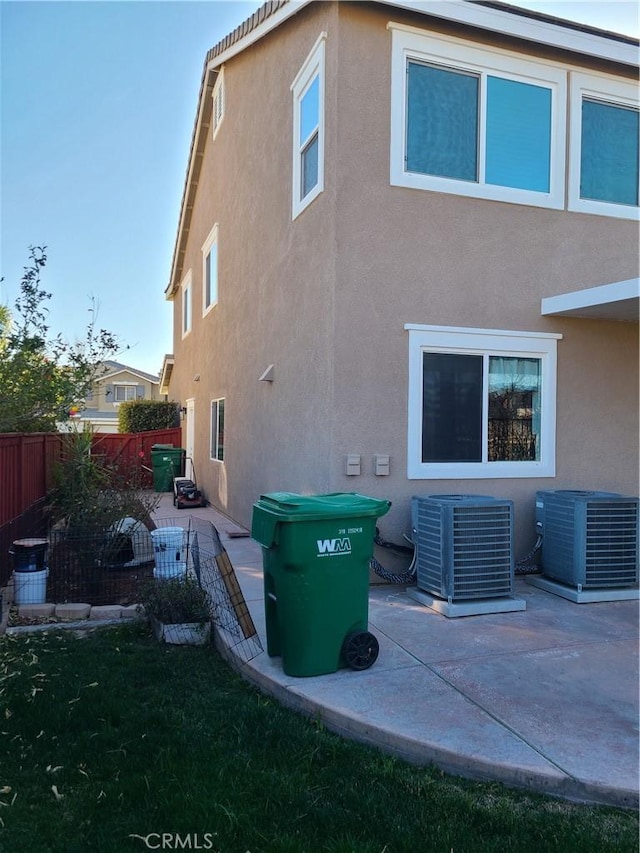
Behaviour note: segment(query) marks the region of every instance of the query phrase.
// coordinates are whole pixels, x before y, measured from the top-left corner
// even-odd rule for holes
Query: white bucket
[[[153,543],[156,568],[154,570],[154,578],[165,579],[180,576],[186,574],[186,550],[184,542],[185,537],[183,527],[165,527],[150,532]]]
[[[43,604],[46,600],[46,586],[49,569],[32,572],[14,572],[13,576],[14,580],[14,602],[19,605],[26,604]]]

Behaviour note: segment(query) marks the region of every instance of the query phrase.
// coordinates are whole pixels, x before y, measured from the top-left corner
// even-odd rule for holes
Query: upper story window
[[[523,59],[505,51],[490,50],[453,39],[437,37],[393,26],[392,82],[391,184],[552,208],[564,208],[565,123],[563,113],[566,96],[566,73],[557,67]]]
[[[136,385],[122,385],[114,384],[113,389],[114,397],[113,399],[115,403],[135,400],[142,397],[144,392],[144,389]]]
[[[213,136],[214,140],[224,117],[225,102],[224,69],[220,69],[212,94],[213,99],[212,122]]]
[[[324,189],[324,121],[325,45],[326,33],[322,33],[291,86],[293,97],[293,165],[292,218],[295,219]]]
[[[182,319],[181,329],[183,339],[191,331],[192,325],[192,279],[191,270],[189,270],[186,275],[181,285],[181,297]]]
[[[202,284],[203,292],[203,317],[218,301],[218,224],[216,224],[211,231],[206,240],[202,248],[203,262]]]
[[[542,477],[555,476],[556,354],[558,335],[507,331],[409,325],[408,477],[429,479]]]
[[[638,218],[639,190],[639,149],[640,117],[637,85],[604,76],[571,73],[571,133],[572,151],[569,181],[569,209],[582,212],[627,218]]]

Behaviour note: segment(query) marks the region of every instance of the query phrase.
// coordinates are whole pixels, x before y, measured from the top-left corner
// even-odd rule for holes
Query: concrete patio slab
[[[284,704],[323,721],[330,730],[420,764],[433,763],[447,771],[474,778],[498,781],[570,799],[639,808],[638,665],[639,603],[634,600],[577,604],[517,579],[514,595],[526,601],[526,610],[450,619],[413,601],[402,586],[372,585],[369,596],[369,629],[380,642],[379,658],[370,669],[360,672],[345,670],[309,679],[284,675],[280,659],[268,657],[266,650],[246,660],[233,651],[233,639],[219,631],[219,647],[245,677]],[[234,568],[264,649],[266,645],[260,546],[250,539],[229,537],[230,519],[210,508],[194,510],[193,515],[213,521]],[[176,516],[170,501],[162,518]]]

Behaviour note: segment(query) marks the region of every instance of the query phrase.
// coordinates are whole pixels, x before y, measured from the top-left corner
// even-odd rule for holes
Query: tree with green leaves
[[[58,423],[69,420],[71,407],[80,404],[90,390],[100,363],[116,353],[121,347],[114,335],[106,330],[97,328],[97,308],[94,300],[90,310],[91,318],[82,340],[71,343],[64,340],[61,335],[53,335],[47,323],[48,313],[47,303],[53,295],[45,291],[41,283],[41,273],[47,261],[46,247],[31,246],[29,252],[30,263],[24,270],[20,285],[20,294],[12,311],[5,306],[0,308],[0,433],[15,432],[41,432],[56,431]]]

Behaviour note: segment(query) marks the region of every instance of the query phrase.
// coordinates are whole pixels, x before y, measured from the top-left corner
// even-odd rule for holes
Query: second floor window
[[[114,402],[125,402],[135,400],[138,398],[138,386],[132,385],[114,385],[113,389],[114,391]]]
[[[391,183],[398,186],[560,209],[564,207],[565,124],[562,110],[566,102],[566,73],[560,68],[540,63],[509,53],[451,39],[393,29],[392,86]]]
[[[207,313],[218,301],[218,225],[216,224],[208,236],[202,248],[203,260],[203,315]]]
[[[181,286],[182,320],[182,337],[185,337],[191,331],[192,321],[192,288],[191,271],[189,271],[185,277]]]
[[[293,93],[293,175],[292,218],[296,218],[324,189],[324,88],[325,36],[324,32],[319,38],[293,83],[291,88]]]
[[[637,218],[639,210],[640,180],[639,158],[640,116],[637,85],[601,75],[572,74],[572,108],[571,137],[575,148],[571,164],[569,187],[569,208],[578,211],[627,218]]]

